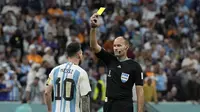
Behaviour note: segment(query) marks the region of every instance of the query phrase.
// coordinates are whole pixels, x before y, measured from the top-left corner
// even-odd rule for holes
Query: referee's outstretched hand
[[[99,15],[96,13],[94,13],[90,18],[90,23],[92,28],[95,28],[100,26],[99,19],[98,20]]]

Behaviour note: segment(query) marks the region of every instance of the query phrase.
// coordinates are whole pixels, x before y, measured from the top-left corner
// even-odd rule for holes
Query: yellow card
[[[104,11],[106,8],[104,7],[100,7],[100,8],[97,12],[98,15],[101,15]]]

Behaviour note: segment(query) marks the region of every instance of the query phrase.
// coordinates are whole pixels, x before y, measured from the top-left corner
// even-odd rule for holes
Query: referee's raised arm
[[[91,26],[90,35],[90,47],[92,48],[93,52],[98,53],[102,50],[101,49],[100,45],[98,45],[96,37],[96,28],[100,26],[98,19],[98,16],[100,16],[96,13],[95,13],[91,16],[90,21]]]

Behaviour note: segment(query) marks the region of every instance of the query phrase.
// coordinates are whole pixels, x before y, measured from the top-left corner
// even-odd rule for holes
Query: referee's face
[[[126,45],[126,43],[124,39],[122,38],[124,37],[117,37],[114,41],[113,47],[114,53],[116,57],[121,57],[126,55],[128,49],[128,45]]]

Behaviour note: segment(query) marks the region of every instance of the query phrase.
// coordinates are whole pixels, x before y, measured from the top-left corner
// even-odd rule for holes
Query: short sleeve
[[[113,55],[107,52],[106,52],[102,47],[100,52],[95,54],[97,57],[98,58],[103,61],[106,65],[109,65],[111,61],[112,60],[117,58]]]
[[[50,73],[48,78],[46,82],[46,85],[53,85],[53,80],[54,68]]]
[[[136,66],[135,77],[136,75],[135,79],[136,77],[135,84],[136,86],[139,85],[143,86],[143,80],[144,76],[142,75],[144,75],[141,67],[138,63],[136,63]]]
[[[80,93],[81,96],[87,95],[91,90],[90,84],[89,81],[88,74],[86,72],[82,72],[81,76],[80,77],[80,81],[79,85]]]

